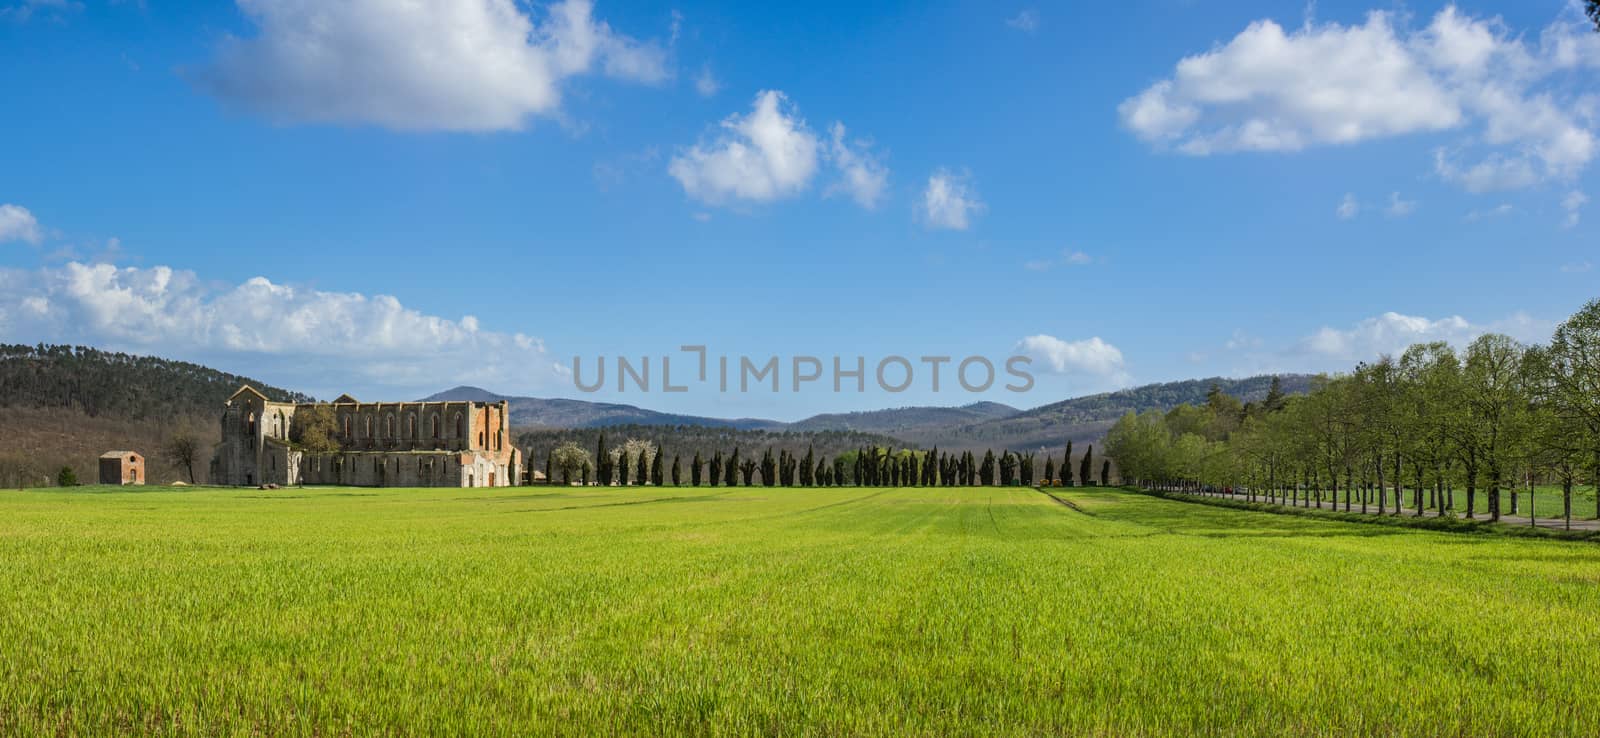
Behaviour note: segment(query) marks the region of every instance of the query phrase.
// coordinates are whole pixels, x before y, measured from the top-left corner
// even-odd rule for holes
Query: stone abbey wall
[[[346,395],[330,403],[335,421],[334,438],[341,450],[332,454],[308,455],[293,443],[295,415],[313,404],[274,403],[253,389],[245,386],[228,401],[221,416],[222,438],[212,462],[212,481],[225,485],[254,485],[270,483],[282,485],[315,484],[367,486],[509,486],[521,479],[521,455],[510,439],[508,403],[441,402],[361,403]]]

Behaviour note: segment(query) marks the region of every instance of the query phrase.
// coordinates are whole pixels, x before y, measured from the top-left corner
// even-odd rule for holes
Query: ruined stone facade
[[[511,442],[508,402],[422,402],[360,403],[346,394],[328,405],[332,409],[339,452],[308,455],[293,440],[295,414],[313,405],[274,402],[247,385],[228,399],[221,420],[222,440],[211,463],[211,482],[224,485],[303,484],[415,487],[488,487],[516,485],[522,472],[521,454]]]

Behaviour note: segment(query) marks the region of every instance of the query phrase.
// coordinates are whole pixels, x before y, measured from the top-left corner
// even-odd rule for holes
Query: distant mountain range
[[[740,430],[782,430],[786,424],[778,421],[745,418],[731,419],[664,413],[630,405],[555,398],[521,397],[502,395],[472,386],[459,386],[427,397],[423,401],[468,401],[487,402],[510,401],[511,425],[526,428],[588,428],[624,425],[692,425],[733,428]]]
[[[1156,384],[1065,400],[1024,411],[1001,403],[982,402],[956,407],[919,406],[847,413],[823,414],[792,422],[747,418],[729,419],[664,413],[630,405],[576,400],[505,396],[476,387],[460,386],[423,399],[430,401],[510,401],[512,426],[530,429],[582,429],[627,425],[660,426],[690,425],[751,431],[808,433],[830,431],[849,431],[887,436],[924,447],[937,446],[954,449],[1009,448],[1015,450],[1048,449],[1068,441],[1093,442],[1127,411],[1168,410],[1182,403],[1201,404],[1212,385],[1247,402],[1265,398],[1272,376],[1266,375],[1240,379],[1211,378]],[[1311,375],[1279,375],[1285,393],[1300,394],[1309,391]]]

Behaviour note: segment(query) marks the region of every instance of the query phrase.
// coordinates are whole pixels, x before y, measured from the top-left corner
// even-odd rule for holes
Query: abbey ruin
[[[227,401],[221,420],[222,439],[211,463],[211,481],[226,485],[302,485],[488,487],[516,485],[522,472],[521,455],[510,438],[508,402],[396,402],[362,403],[345,394],[331,403],[276,403],[252,387],[244,386]],[[296,441],[295,415],[320,407],[332,408],[336,451],[313,454]]]

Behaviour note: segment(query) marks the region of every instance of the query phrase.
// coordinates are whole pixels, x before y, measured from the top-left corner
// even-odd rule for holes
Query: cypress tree
[[[1075,481],[1072,470],[1072,457],[1073,445],[1071,439],[1066,444],[1066,449],[1060,472],[1062,480],[1063,486],[1070,487],[1075,485]]]
[[[1111,464],[1108,458],[1102,461],[1101,472],[1101,486],[1110,486],[1110,470]]]
[[[629,460],[626,453],[619,453],[617,469],[619,486],[627,486],[630,478],[629,469]]]
[[[700,486],[702,481],[701,472],[702,460],[698,450],[694,456],[691,463],[691,484],[696,487]]]
[[[641,449],[638,456],[636,468],[637,470],[637,477],[639,486],[644,486],[651,477],[652,468],[650,464],[650,458],[645,449]]]
[[[765,452],[760,465],[762,479],[764,486],[771,487],[777,485],[777,464],[769,447]]]
[[[740,463],[738,446],[736,446],[732,455],[726,464],[725,484],[730,487],[737,486],[737,474]]]
[[[1286,403],[1286,396],[1282,390],[1280,377],[1273,376],[1270,384],[1269,389],[1263,404],[1264,409],[1269,413],[1277,412],[1283,410]]]
[[[598,483],[603,486],[609,486],[611,482],[610,459],[605,441],[605,436],[603,430],[599,436],[599,442],[595,459]]]
[[[1053,458],[1047,457],[1044,473],[1044,483],[1048,486],[1053,485],[1055,477],[1055,468]]]
[[[672,485],[676,486],[681,486],[681,474],[679,456],[675,455],[671,470]]]
[[[662,454],[659,450],[652,460],[650,477],[651,483],[655,486],[663,486],[664,481],[663,472]],[[676,482],[676,469],[674,474]]]
[[[1092,444],[1087,447],[1080,466],[1079,474],[1082,486],[1089,486],[1093,483],[1091,477],[1092,471],[1092,454],[1093,450]]]
[[[722,478],[723,468],[724,464],[720,450],[715,452],[710,463],[709,472],[709,484],[712,488],[718,486]]]

